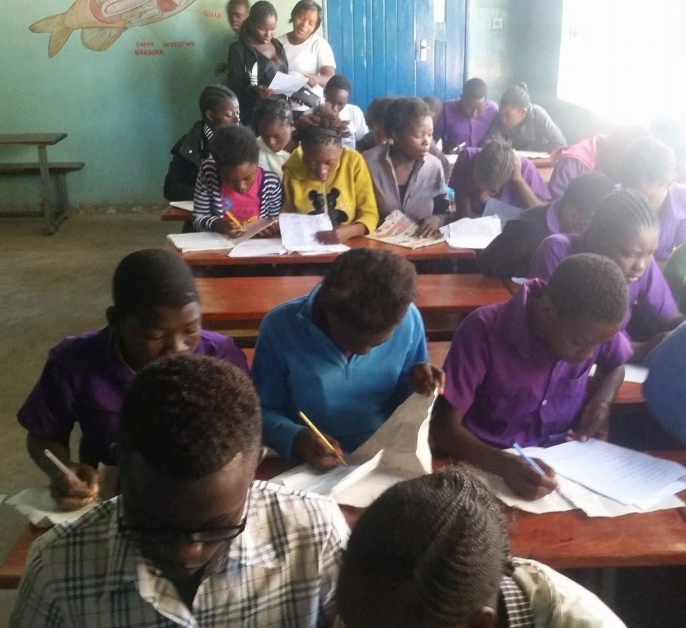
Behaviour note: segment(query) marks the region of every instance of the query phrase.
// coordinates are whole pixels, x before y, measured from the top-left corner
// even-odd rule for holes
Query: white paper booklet
[[[79,510],[68,512],[60,511],[50,493],[50,489],[46,486],[26,489],[7,500],[6,504],[14,506],[16,510],[27,516],[31,524],[40,528],[47,528],[57,524],[75,520],[93,508],[96,504],[95,502]]]
[[[371,438],[346,459],[348,466],[340,466],[326,473],[318,473],[308,465],[303,465],[278,476],[273,480],[294,489],[329,495],[339,503],[361,508],[366,507],[388,488],[400,481],[420,476],[432,472],[432,459],[428,441],[430,417],[436,395],[426,396],[415,393],[406,400]]]
[[[271,256],[277,256],[287,253],[280,238],[254,238],[240,243],[233,248],[229,253],[230,257],[248,258],[252,257]]]
[[[320,232],[333,230],[333,226],[328,214],[318,214],[314,215],[293,213],[282,213],[279,217],[279,222],[282,242],[287,251],[308,254],[315,254],[334,253],[347,251],[350,247],[340,244],[329,245],[319,243],[315,236]]]
[[[197,251],[224,250],[230,250],[253,237],[276,222],[276,218],[268,220],[261,218],[245,224],[243,235],[237,238],[231,238],[215,232],[197,232],[177,234],[170,234],[166,237],[173,245],[183,253]]]
[[[408,248],[419,248],[436,244],[444,241],[444,236],[440,231],[437,235],[430,237],[419,237],[417,234],[419,230],[419,224],[407,216],[401,210],[393,210],[386,218],[376,231],[366,236],[368,238]]]
[[[299,73],[290,73],[288,74],[277,71],[269,86],[272,91],[277,95],[291,96],[295,92],[299,90],[308,83],[308,78]]]
[[[496,216],[489,216],[474,219],[464,218],[449,224],[442,228],[441,231],[444,235],[447,243],[451,248],[472,249],[478,250],[486,248],[502,231],[502,227],[501,220]]]
[[[183,201],[169,202],[170,206],[187,211],[192,212],[194,207],[194,203],[191,199],[190,201]]]

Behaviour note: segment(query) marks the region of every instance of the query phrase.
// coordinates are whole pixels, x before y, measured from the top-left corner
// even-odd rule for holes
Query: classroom
[[[686,609],[686,123],[678,72],[685,7],[668,0],[426,0],[40,0],[0,4],[4,63],[0,65],[0,353],[4,362],[0,397],[0,626],[299,626],[372,627],[683,626]]]

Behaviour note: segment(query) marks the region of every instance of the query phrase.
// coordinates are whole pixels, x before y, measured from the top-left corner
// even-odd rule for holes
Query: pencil
[[[70,481],[76,484],[86,487],[86,483],[82,481],[79,477],[51,452],[47,447],[44,451],[44,453],[49,460],[61,471],[68,477]]]
[[[225,210],[224,215],[230,219],[238,228],[243,229],[243,225],[236,219],[230,211],[226,211]]]
[[[299,411],[299,415],[302,420],[325,445],[334,452],[338,455],[336,449],[326,438],[310,420],[302,411]],[[345,465],[345,461],[341,458],[341,462]]]

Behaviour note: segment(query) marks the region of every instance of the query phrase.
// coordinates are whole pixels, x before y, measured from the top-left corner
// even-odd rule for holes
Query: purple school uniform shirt
[[[445,398],[453,407],[463,412],[463,426],[488,445],[500,448],[509,448],[515,443],[525,446],[547,446],[563,440],[566,431],[583,408],[590,369],[595,362],[603,369],[614,369],[627,361],[632,353],[631,345],[623,334],[617,334],[609,341],[597,347],[591,359],[575,364],[559,360],[547,345],[533,335],[527,323],[527,304],[530,299],[540,297],[546,284],[540,280],[530,280],[523,285],[508,302],[480,308],[470,314],[456,330],[443,368],[446,374]]]
[[[443,140],[444,145],[448,143],[456,146],[465,142],[467,147],[478,147],[481,142],[488,132],[494,119],[498,114],[498,105],[492,101],[487,101],[483,112],[475,118],[468,117],[460,107],[461,99],[446,101],[436,124],[435,136]]]
[[[110,327],[66,338],[50,351],[48,359],[39,380],[18,413],[18,422],[34,436],[67,442],[74,425],[78,422],[82,433],[79,454],[80,461],[97,467],[98,463],[114,464],[110,449],[117,436],[122,397],[135,375],[118,355]],[[231,339],[215,332],[202,331],[195,353],[214,357],[236,365],[249,374],[246,357]]]
[[[659,212],[660,229],[658,246],[653,257],[658,261],[666,261],[674,248],[686,241],[686,184],[673,184],[669,189],[665,200]]]
[[[634,312],[638,312],[643,316],[653,319],[662,320],[668,319],[677,314],[677,307],[667,283],[659,267],[655,261],[651,260],[644,272],[637,280],[629,284],[629,311],[623,325],[624,329]],[[547,281],[557,266],[562,260],[571,255],[585,252],[583,234],[576,235],[556,234],[548,237],[539,244],[533,256],[528,277],[541,279]]]
[[[473,175],[474,161],[481,149],[477,148],[466,148],[461,151],[459,155],[450,179],[449,186],[455,190],[457,194],[464,193],[471,201],[472,210],[479,216],[484,212],[485,204],[473,182]],[[538,172],[536,167],[526,158],[521,158],[521,172],[524,179],[538,198],[545,202],[551,199],[550,193],[547,186]],[[514,184],[509,180],[502,188],[498,197],[502,202],[524,209],[528,208],[520,197]]]

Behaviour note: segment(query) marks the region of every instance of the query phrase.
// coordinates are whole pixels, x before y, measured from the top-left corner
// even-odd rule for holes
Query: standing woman
[[[329,43],[317,33],[322,21],[322,8],[318,3],[311,0],[299,0],[293,8],[290,21],[293,25],[293,30],[277,39],[283,45],[287,58],[290,72],[297,72],[308,78],[307,87],[322,100],[324,96],[323,89],[330,77],[334,75],[336,66],[334,55]],[[309,109],[308,105],[292,102],[293,112],[304,111]]]
[[[239,39],[230,46],[228,56],[228,85],[237,95],[240,105],[241,123],[250,125],[254,108],[258,100],[272,96],[269,86],[277,71],[288,73],[288,62],[282,44],[273,36],[277,26],[277,12],[270,2],[260,0],[251,7],[248,17],[242,24]]]

